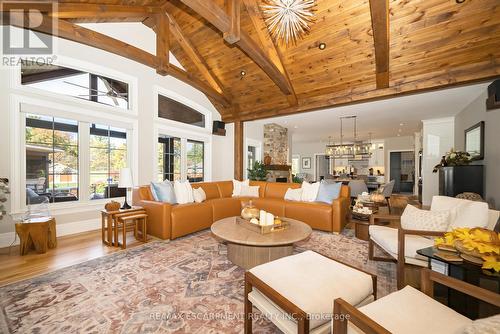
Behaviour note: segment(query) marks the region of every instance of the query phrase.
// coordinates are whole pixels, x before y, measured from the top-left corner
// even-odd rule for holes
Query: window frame
[[[138,82],[137,78],[121,72],[115,71],[105,67],[79,60],[62,56],[58,56],[53,62],[54,65],[60,66],[85,72],[105,77],[126,83],[128,86],[128,108],[126,109],[97,102],[76,98],[72,96],[56,93],[22,84],[21,79],[21,65],[12,67],[10,79],[12,88],[22,93],[33,94],[46,97],[49,100],[54,100],[66,103],[78,105],[83,108],[91,108],[95,110],[99,109],[107,113],[114,113],[118,115],[138,115]]]
[[[203,180],[196,182],[205,182],[205,144],[203,141],[195,140],[187,138],[186,141],[186,153],[185,151],[186,157],[186,165],[185,167],[186,171],[186,175],[187,179],[189,179],[188,174],[188,168],[187,159],[188,155],[187,144],[190,142],[196,144],[201,144],[202,146],[203,151],[202,152],[202,169],[203,167],[202,178]],[[182,151],[181,154],[182,156]]]
[[[137,161],[133,159],[137,151],[137,136],[133,136],[138,126],[137,120],[132,120],[127,117],[119,117],[111,115],[102,115],[100,111],[79,108],[78,106],[64,105],[59,103],[20,95],[11,95],[10,103],[11,117],[11,128],[15,129],[11,135],[12,147],[19,147],[11,150],[11,170],[15,172],[11,173],[12,187],[16,189],[11,197],[11,214],[19,214],[26,211],[26,192],[22,190],[26,189],[26,152],[25,148],[26,114],[36,114],[51,117],[70,119],[78,122],[79,163],[79,197],[77,201],[50,203],[49,208],[54,214],[64,214],[79,211],[78,209],[93,207],[102,207],[109,199],[90,200],[90,166],[89,162],[90,152],[89,142],[90,138],[90,125],[94,123],[123,128],[127,130],[127,165],[133,169],[134,179],[137,179]],[[122,201],[125,197],[118,197],[114,200]]]

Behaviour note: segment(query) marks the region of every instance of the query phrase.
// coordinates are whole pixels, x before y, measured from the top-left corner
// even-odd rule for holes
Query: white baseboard
[[[64,224],[56,224],[56,233],[57,237],[90,231],[97,230],[101,228],[101,223],[99,219],[92,219],[88,220],[68,223]],[[19,245],[19,238],[15,234],[15,232],[8,232],[6,233],[0,233],[0,248],[9,247],[13,242],[15,238],[16,242],[12,245]]]

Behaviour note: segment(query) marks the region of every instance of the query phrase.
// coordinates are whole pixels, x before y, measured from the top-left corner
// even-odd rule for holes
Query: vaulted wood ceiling
[[[72,22],[106,22],[127,21],[142,22],[154,29],[160,37],[158,46],[169,48],[188,73],[168,65],[168,57],[162,52],[150,57],[127,47],[128,52],[119,51],[124,47],[118,43],[110,50],[109,40],[96,42],[96,46],[125,56],[157,68],[158,73],[172,75],[204,91],[226,121],[256,119],[305,111],[449,86],[491,79],[500,76],[500,4],[498,0],[467,0],[459,5],[453,0],[317,0],[316,19],[309,34],[295,45],[286,47],[271,40],[259,10],[260,0],[140,0],[74,1],[61,0],[59,19]],[[325,51],[318,48],[319,42],[327,43]],[[88,34],[87,38],[102,38],[98,35]],[[71,39],[70,32],[60,37]],[[242,70],[247,74],[243,77],[239,74]],[[72,28],[63,24],[63,30]]]

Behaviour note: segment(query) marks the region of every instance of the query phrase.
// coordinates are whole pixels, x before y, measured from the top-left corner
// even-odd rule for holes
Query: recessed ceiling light
[[[399,133],[397,135],[398,137],[401,136]]]
[[[463,3],[466,1],[464,0],[456,0],[456,3],[459,4]]]
[[[404,126],[404,123],[400,123],[400,126]]]
[[[322,42],[321,41],[318,45],[318,47],[321,51],[322,50],[326,49],[326,43]]]
[[[240,72],[240,76],[242,77],[246,75],[246,71],[245,70],[241,70]]]
[[[295,124],[294,129],[298,129],[298,125],[296,125]]]

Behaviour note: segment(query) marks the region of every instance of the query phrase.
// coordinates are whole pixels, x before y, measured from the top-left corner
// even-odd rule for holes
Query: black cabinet
[[[459,194],[465,192],[471,192],[479,194],[484,198],[484,165],[469,165],[467,166],[460,166],[442,167],[439,171],[439,195],[454,197]]]

